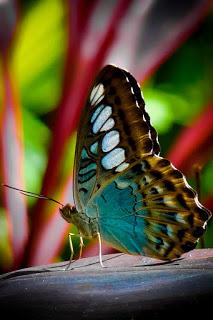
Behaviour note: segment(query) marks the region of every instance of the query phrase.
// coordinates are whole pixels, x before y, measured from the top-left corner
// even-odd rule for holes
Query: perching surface
[[[178,316],[190,316],[194,319],[202,313],[211,312],[211,301],[213,293],[213,249],[204,249],[200,250],[194,250],[184,255],[182,259],[167,263],[158,260],[143,257],[126,255],[118,253],[104,256],[103,260],[106,268],[99,266],[98,257],[85,258],[72,263],[72,269],[67,271],[63,270],[67,262],[63,263],[29,268],[16,271],[2,275],[0,279],[0,313],[5,313],[8,317],[13,316],[17,319],[124,319],[141,319],[145,317],[149,319],[173,318],[172,314]]]

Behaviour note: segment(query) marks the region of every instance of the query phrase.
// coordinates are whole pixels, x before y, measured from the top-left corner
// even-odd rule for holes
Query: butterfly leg
[[[80,234],[80,246],[79,259],[82,257],[82,252],[84,245],[83,238]]]
[[[69,239],[70,251],[71,251],[69,263],[66,268],[65,270],[69,270],[72,263],[73,258],[74,254],[74,250],[72,240],[72,236],[76,234],[70,233],[69,234]]]
[[[74,250],[72,241],[72,237],[73,235],[77,236],[75,235],[77,234],[69,233],[69,240],[70,248],[71,252],[70,259],[69,263],[65,270],[69,270],[72,263],[73,258],[74,254]],[[99,260],[101,267],[105,267],[102,260],[102,243],[100,234],[98,231],[97,236],[99,244]],[[82,235],[76,235],[80,237],[80,250],[79,257],[80,259],[82,255],[82,251],[84,244]]]
[[[68,266],[66,268],[67,271],[70,267],[71,266],[74,254],[74,250],[72,240],[72,236],[79,236],[80,238],[80,246],[79,259],[80,259],[82,255],[82,251],[84,246],[83,238],[81,234],[79,234],[69,233],[69,240],[70,248],[71,252],[70,259]]]
[[[99,244],[99,260],[101,267],[105,267],[102,260],[102,243],[100,234],[98,231],[97,235]]]

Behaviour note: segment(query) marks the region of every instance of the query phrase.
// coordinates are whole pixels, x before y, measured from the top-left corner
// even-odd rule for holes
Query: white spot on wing
[[[112,107],[110,106],[105,106],[103,110],[100,112],[93,125],[93,133],[96,134],[99,130],[100,132],[100,130],[107,120],[111,115],[112,113]]]
[[[101,105],[98,107],[97,108],[94,112],[91,118],[91,123],[95,122],[94,121],[100,113],[104,107],[103,103],[102,105]]]
[[[121,172],[126,169],[129,165],[129,163],[125,162],[122,163],[117,167],[115,171],[117,172]]]
[[[103,132],[103,131],[107,131],[113,128],[115,124],[115,122],[113,118],[109,118],[101,129],[100,131]]]
[[[111,150],[116,146],[117,146],[120,140],[119,133],[117,130],[113,130],[109,132],[105,134],[105,135],[102,141],[102,148],[103,152],[107,152]]]
[[[129,82],[130,82],[128,77],[126,75],[126,81]]]
[[[96,105],[98,103],[103,99],[104,95],[104,87],[102,83],[99,84],[92,89],[90,96],[90,102],[92,105]]]
[[[117,166],[123,162],[124,162],[125,158],[125,153],[124,149],[120,148],[116,148],[114,149],[102,158],[101,162],[103,167],[106,169],[111,169]]]

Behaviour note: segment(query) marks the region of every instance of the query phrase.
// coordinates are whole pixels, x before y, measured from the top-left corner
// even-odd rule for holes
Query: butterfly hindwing
[[[100,226],[104,239],[119,250],[133,254],[142,254],[163,259],[171,259],[179,257],[183,253],[192,249],[196,246],[197,240],[204,233],[207,221],[210,217],[210,212],[199,203],[196,193],[187,183],[182,173],[173,166],[168,160],[155,155],[144,157],[144,158],[120,176],[102,191],[102,196],[96,199],[99,208],[100,222]],[[113,209],[113,203],[117,203],[116,208]]]
[[[141,94],[140,89],[135,79],[126,71],[111,65],[108,65],[101,71],[94,84],[91,91],[84,111],[82,114],[78,133],[77,142],[75,169],[75,194],[76,204],[79,209],[83,208],[95,193],[110,181],[115,179],[116,175],[126,169],[143,156],[154,153],[158,154],[160,149],[157,139],[157,134],[154,128],[151,126],[149,117],[144,108],[145,104]]]

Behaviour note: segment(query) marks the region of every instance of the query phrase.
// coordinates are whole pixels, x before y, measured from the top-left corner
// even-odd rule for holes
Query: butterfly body
[[[96,236],[99,232],[99,227],[98,223],[97,216],[90,217],[90,216],[85,213],[81,212],[77,212],[76,207],[72,207],[70,204],[66,204],[60,211],[61,215],[68,223],[72,223],[78,227],[79,233],[81,235],[84,237],[88,238],[92,238]],[[94,216],[94,212],[93,210],[93,214]]]
[[[197,240],[204,232],[210,212],[199,203],[195,191],[189,186],[181,172],[176,169],[169,161],[159,156],[160,149],[155,129],[151,126],[149,117],[145,110],[145,105],[137,82],[129,72],[108,64],[100,73],[96,79],[82,115],[78,132],[75,161],[74,197],[76,207],[72,208],[68,205],[61,209],[61,214],[67,221],[75,224],[82,236],[94,237],[98,234],[113,247],[121,251],[132,254],[145,255],[165,259],[172,259],[178,257],[183,253],[192,249],[196,246]]]

